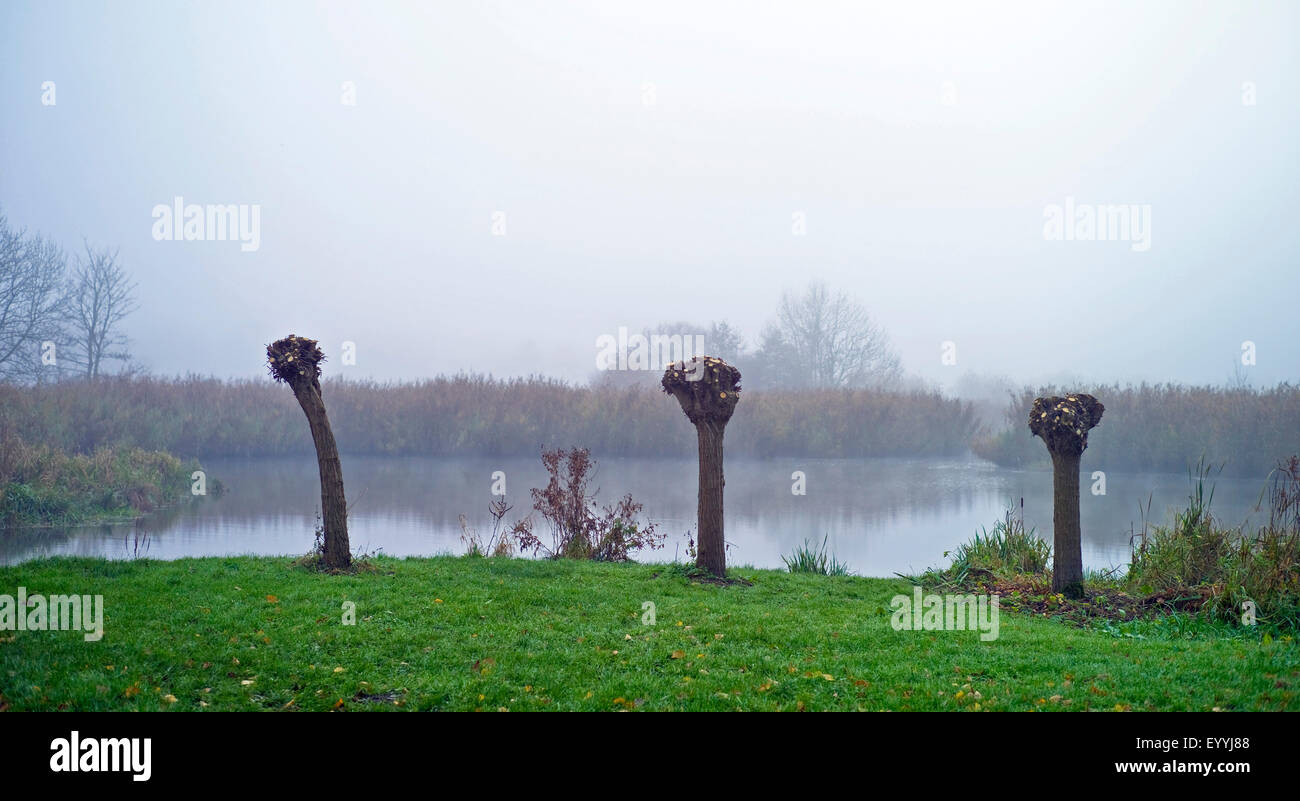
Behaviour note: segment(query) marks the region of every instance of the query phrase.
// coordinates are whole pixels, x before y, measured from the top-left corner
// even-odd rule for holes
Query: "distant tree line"
[[[39,382],[67,376],[94,378],[106,373],[111,363],[129,363],[128,342],[122,330],[122,321],[136,308],[134,284],[119,263],[115,252],[85,244],[70,266],[62,249],[49,238],[12,226],[0,210],[0,382]]]
[[[704,353],[683,353],[673,358],[703,355],[719,358],[740,369],[746,387],[760,389],[899,388],[904,377],[899,357],[883,327],[879,326],[861,303],[848,294],[831,290],[826,284],[814,281],[798,292],[786,290],[780,298],[774,318],[763,327],[757,345],[750,347],[741,332],[725,320],[703,325],[684,322],[662,323],[641,333],[645,339],[667,335],[699,336],[704,342]],[[593,375],[594,382],[618,387],[644,383],[644,377],[627,370],[608,370]],[[664,365],[650,365],[661,370]]]

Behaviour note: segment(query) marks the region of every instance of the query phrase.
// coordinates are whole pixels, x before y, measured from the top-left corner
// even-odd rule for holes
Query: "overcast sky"
[[[1098,380],[1224,382],[1248,341],[1256,343],[1257,364],[1245,370],[1254,384],[1300,379],[1300,225],[1300,6],[1291,2],[956,3],[554,2],[467,3],[5,2],[0,5],[0,205],[12,224],[38,229],[74,252],[83,240],[114,247],[138,283],[140,307],[127,326],[138,361],[160,374],[263,375],[264,344],[291,332],[321,339],[329,373],[408,379],[464,370],[586,379],[595,369],[596,337],[674,320],[729,320],[754,342],[783,292],[817,278],[857,296],[890,334],[909,372],[947,384],[962,371],[1005,374],[1022,383],[1069,375]],[[258,206],[261,238],[255,251],[236,241],[156,241],[154,208],[187,203]],[[1069,199],[1150,213],[1144,240],[1068,241],[1045,235],[1045,220]],[[356,342],[356,367],[340,364],[341,342]],[[941,364],[941,342],[956,343],[956,366]]]

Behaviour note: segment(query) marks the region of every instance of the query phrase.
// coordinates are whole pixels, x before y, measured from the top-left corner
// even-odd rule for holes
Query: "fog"
[[[136,361],[158,374],[264,375],[264,344],[292,332],[321,340],[328,373],[390,380],[464,371],[587,380],[595,370],[598,337],[673,321],[730,322],[753,348],[784,292],[817,280],[855,296],[889,334],[907,374],[952,388],[962,373],[1006,375],[1019,384],[1058,380],[1222,382],[1233,376],[1245,341],[1258,349],[1245,377],[1256,386],[1296,380],[1300,354],[1296,333],[1300,105],[1297,94],[1300,11],[1293,3],[697,3],[142,3],[5,2],[0,9],[0,207],[13,225],[41,231],[75,253],[85,241],[114,249],[138,285],[139,308],[125,323]],[[257,242],[160,240],[154,207],[183,203],[257,207]],[[1131,206],[1139,227],[1107,242],[1047,233],[1054,207]],[[344,341],[355,343],[355,367],[336,358]],[[942,363],[942,342],[955,344],[956,364]]]

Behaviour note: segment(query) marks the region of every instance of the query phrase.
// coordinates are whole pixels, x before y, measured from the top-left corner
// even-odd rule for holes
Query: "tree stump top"
[[[268,363],[271,376],[292,386],[301,381],[317,382],[321,374],[320,363],[326,359],[317,341],[292,334],[267,346]]]
[[[1028,424],[1032,435],[1042,438],[1051,453],[1079,455],[1086,449],[1088,432],[1100,423],[1104,410],[1103,404],[1091,395],[1078,393],[1065,396],[1038,397],[1034,402],[1030,411]]]
[[[669,364],[661,382],[663,390],[678,400],[689,420],[695,424],[702,422],[727,422],[733,413],[739,398],[741,373],[738,369],[715,357],[699,356],[690,359]]]

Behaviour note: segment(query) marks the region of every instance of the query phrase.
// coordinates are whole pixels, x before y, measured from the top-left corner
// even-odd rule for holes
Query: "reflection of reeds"
[[[664,401],[655,383],[633,388],[576,386],[545,378],[499,380],[465,375],[398,384],[331,380],[324,385],[336,438],[343,453],[389,455],[536,456],[542,446],[581,444],[604,456],[690,456],[696,451],[695,433],[681,423],[679,408]],[[310,437],[291,396],[268,381],[224,381],[198,377],[168,378],[103,378],[93,384],[74,382],[31,387],[0,386],[0,425],[66,451],[89,452],[100,446],[127,445],[198,457],[304,455],[313,453]],[[892,393],[869,390],[747,391],[729,426],[728,454],[739,456],[950,456],[963,454],[975,426],[971,406],[933,393]]]
[[[1085,462],[1110,469],[1183,472],[1203,455],[1208,462],[1226,463],[1225,474],[1265,476],[1277,460],[1300,450],[1300,386],[1285,384],[1266,390],[1143,384],[1139,386],[1100,386],[1081,390],[1106,398],[1105,435],[1089,442]],[[1056,388],[1048,387],[1036,390],[1026,390],[1012,400],[1007,411],[1007,430],[973,442],[975,454],[1004,466],[1047,465],[1047,453],[1024,431],[1024,423],[1036,396],[1062,394]]]

